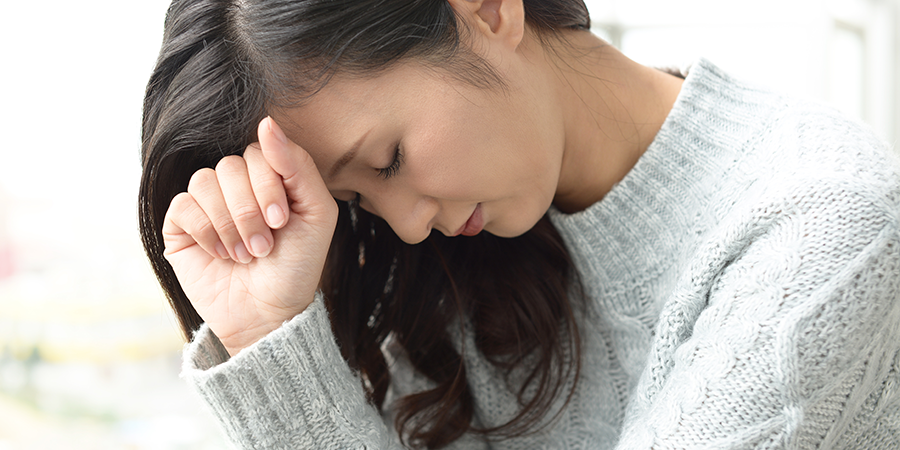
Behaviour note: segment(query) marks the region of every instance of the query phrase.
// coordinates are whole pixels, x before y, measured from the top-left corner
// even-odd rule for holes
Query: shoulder
[[[803,216],[810,225],[817,223],[822,227],[852,235],[860,234],[862,226],[897,229],[900,218],[900,154],[882,141],[865,125],[844,116],[831,108],[807,102],[796,101],[778,113],[750,153],[745,169],[758,173],[766,200],[781,201],[788,208]]]
[[[731,186],[737,189],[732,195],[749,200],[758,193],[765,200],[801,200],[800,196],[833,196],[821,205],[836,207],[845,199],[852,203],[854,198],[862,198],[881,205],[883,212],[896,216],[900,207],[900,151],[889,146],[866,125],[828,106],[778,93],[731,77],[704,59],[698,62],[698,73],[691,87],[692,105],[704,105],[704,112],[718,120],[708,122],[707,135],[713,144],[730,137],[735,137],[719,147],[732,147],[717,153],[733,162],[728,179],[723,180],[723,187]],[[709,108],[720,108],[726,111],[714,111]]]
[[[809,167],[823,168],[824,164],[833,163],[833,167],[839,169],[843,166],[851,170],[868,169],[890,166],[896,174],[900,152],[891,148],[866,125],[826,105],[790,96],[733,76],[701,57],[690,69],[673,116],[681,123],[692,122],[690,138],[706,140],[705,145],[717,147],[735,147],[743,152],[766,151],[773,160],[782,160],[781,167],[802,158]]]

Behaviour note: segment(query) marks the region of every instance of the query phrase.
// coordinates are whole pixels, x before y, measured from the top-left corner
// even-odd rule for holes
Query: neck
[[[571,213],[583,210],[600,200],[630,171],[654,139],[676,100],[683,81],[679,78],[633,62],[617,50],[591,34],[583,32],[572,32],[553,58],[552,70],[556,72],[556,91],[562,108],[565,142],[559,181],[553,204],[563,212]]]

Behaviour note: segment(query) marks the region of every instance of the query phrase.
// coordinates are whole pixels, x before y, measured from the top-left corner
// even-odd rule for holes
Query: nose
[[[430,197],[417,195],[395,193],[393,194],[386,193],[379,195],[374,195],[370,197],[360,195],[360,206],[365,210],[378,216],[387,221],[390,226],[401,240],[409,244],[416,244],[423,241],[430,234],[434,219],[439,211],[440,206],[436,199]]]

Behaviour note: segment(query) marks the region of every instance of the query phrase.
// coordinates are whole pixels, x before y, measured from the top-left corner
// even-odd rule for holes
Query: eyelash
[[[401,165],[403,162],[403,155],[400,150],[400,146],[398,145],[395,150],[394,156],[390,166],[378,170],[378,175],[385,179],[389,179],[396,175],[399,170]]]

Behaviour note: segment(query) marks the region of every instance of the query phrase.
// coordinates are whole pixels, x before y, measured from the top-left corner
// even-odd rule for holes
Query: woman
[[[163,46],[145,98],[141,226],[145,248],[189,340],[183,375],[208,403],[232,441],[240,448],[791,448],[896,448],[900,443],[900,335],[900,167],[895,156],[865,129],[822,107],[799,102],[734,80],[704,59],[695,63],[685,79],[636,64],[589,33],[588,11],[579,0],[284,1],[176,0],[169,9]]]

